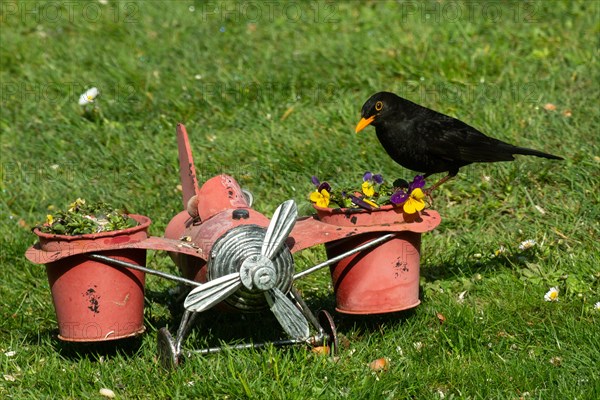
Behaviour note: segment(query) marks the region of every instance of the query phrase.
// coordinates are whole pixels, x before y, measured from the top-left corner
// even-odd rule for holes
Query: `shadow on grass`
[[[427,281],[446,280],[450,280],[462,277],[470,277],[476,274],[488,274],[498,272],[509,269],[514,269],[517,262],[516,257],[506,258],[508,257],[496,257],[487,259],[473,260],[464,260],[466,261],[453,260],[432,265],[421,265],[420,276]]]
[[[268,309],[258,312],[244,313],[216,308],[200,314],[189,335],[183,342],[184,349],[201,349],[211,347],[233,346],[242,343],[264,343],[285,339],[286,335],[276,319]],[[332,316],[340,341],[348,337],[354,340],[358,337],[399,327],[416,314],[416,308],[390,313],[358,315],[345,314],[335,311],[335,297],[333,292],[319,291],[307,296],[307,304],[315,315],[321,310],[328,311]],[[105,342],[87,343],[78,343],[64,342],[57,338],[57,330],[49,330],[39,334],[48,337],[54,348],[64,357],[71,360],[87,359],[93,361],[98,361],[100,357],[117,355],[132,356],[138,352],[142,343],[142,337]],[[421,268],[421,276],[428,281],[444,281],[477,274],[488,274],[514,267],[513,260],[498,257],[485,260],[476,260],[461,262],[454,260]],[[168,326],[174,337],[183,313],[183,301],[185,294],[173,295],[166,291],[156,291],[146,290],[147,301],[165,305],[168,310],[164,313],[151,315],[146,323],[157,328]],[[143,335],[157,335],[152,329]],[[422,301],[426,301],[421,289],[419,297]],[[311,325],[311,333],[316,330]]]
[[[182,344],[185,349],[200,349],[231,346],[246,343],[262,343],[275,341],[288,338],[278,322],[268,309],[260,312],[244,313],[233,311],[221,310],[217,308],[200,313],[189,335]],[[321,309],[330,313],[342,346],[346,337],[353,337],[360,336],[389,329],[402,324],[415,314],[415,309],[380,314],[358,315],[345,314],[336,311],[335,297],[333,292],[312,293],[306,301],[309,308],[316,317]],[[181,304],[173,303],[173,320],[169,321],[170,332],[175,336],[183,310]],[[316,334],[316,329],[311,325],[311,334]]]
[[[92,362],[102,362],[102,357],[111,357],[119,355],[126,357],[131,357],[138,353],[141,347],[143,340],[143,334],[139,336],[130,338],[119,339],[103,342],[88,342],[84,343],[76,342],[67,342],[59,340],[57,332],[53,332],[51,340],[54,349],[65,359],[73,361],[78,361],[86,359]]]
[[[415,315],[415,308],[407,310],[378,314],[353,315],[336,312],[334,317],[338,331],[341,333],[353,331],[359,333],[367,333],[378,332],[388,328],[403,324],[408,319]]]
[[[166,306],[166,311],[159,313],[152,313],[149,315],[145,311],[146,322],[158,329],[158,328],[166,326],[173,326],[174,323],[178,323],[184,311],[183,302],[187,293],[186,291],[184,295],[180,294],[170,294],[168,290],[158,291],[149,290],[147,287],[144,294],[145,298],[145,307],[149,308],[153,302]]]

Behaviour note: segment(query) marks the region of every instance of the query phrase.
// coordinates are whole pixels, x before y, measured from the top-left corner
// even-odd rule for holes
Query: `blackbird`
[[[433,173],[447,172],[448,174],[429,189],[429,192],[456,175],[461,167],[476,162],[512,161],[515,154],[530,155],[551,159],[563,160],[562,157],[527,148],[515,146],[487,136],[476,129],[459,120],[419,105],[389,92],[379,92],[370,97],[362,107],[360,120],[356,127],[357,133],[369,125],[373,125],[380,142],[391,158],[403,167],[422,173],[427,177]]]

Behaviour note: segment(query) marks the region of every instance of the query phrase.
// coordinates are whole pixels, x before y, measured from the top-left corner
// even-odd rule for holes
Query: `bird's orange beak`
[[[368,118],[361,118],[355,129],[355,132],[358,133],[373,122],[375,118],[375,115],[372,116]]]

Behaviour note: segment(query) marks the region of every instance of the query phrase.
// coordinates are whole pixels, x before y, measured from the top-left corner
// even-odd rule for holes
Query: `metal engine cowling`
[[[250,224],[235,227],[223,234],[214,244],[210,253],[207,275],[208,281],[233,273],[239,272],[244,261],[253,256],[260,256],[262,246],[265,235],[266,229],[257,225]],[[274,286],[284,293],[288,292],[292,286],[294,270],[293,256],[287,246],[283,246],[273,259],[272,262],[274,269],[265,269],[265,279],[274,279]],[[226,299],[225,303],[234,308],[244,312],[252,312],[264,310],[269,307],[264,295],[264,290],[256,289],[249,289],[243,285]]]

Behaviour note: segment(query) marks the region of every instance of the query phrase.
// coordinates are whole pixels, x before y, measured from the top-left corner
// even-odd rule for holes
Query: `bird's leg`
[[[429,195],[430,195],[432,191],[436,189],[444,183],[456,175],[450,174],[448,174],[448,175],[438,181],[433,185],[425,190],[425,192]]]
[[[433,198],[431,194],[431,193],[441,185],[456,175],[458,171],[449,171],[448,175],[436,182],[435,184],[428,188],[424,190],[424,192],[430,204],[430,206],[433,206]],[[426,179],[430,174],[427,174],[423,177]]]

